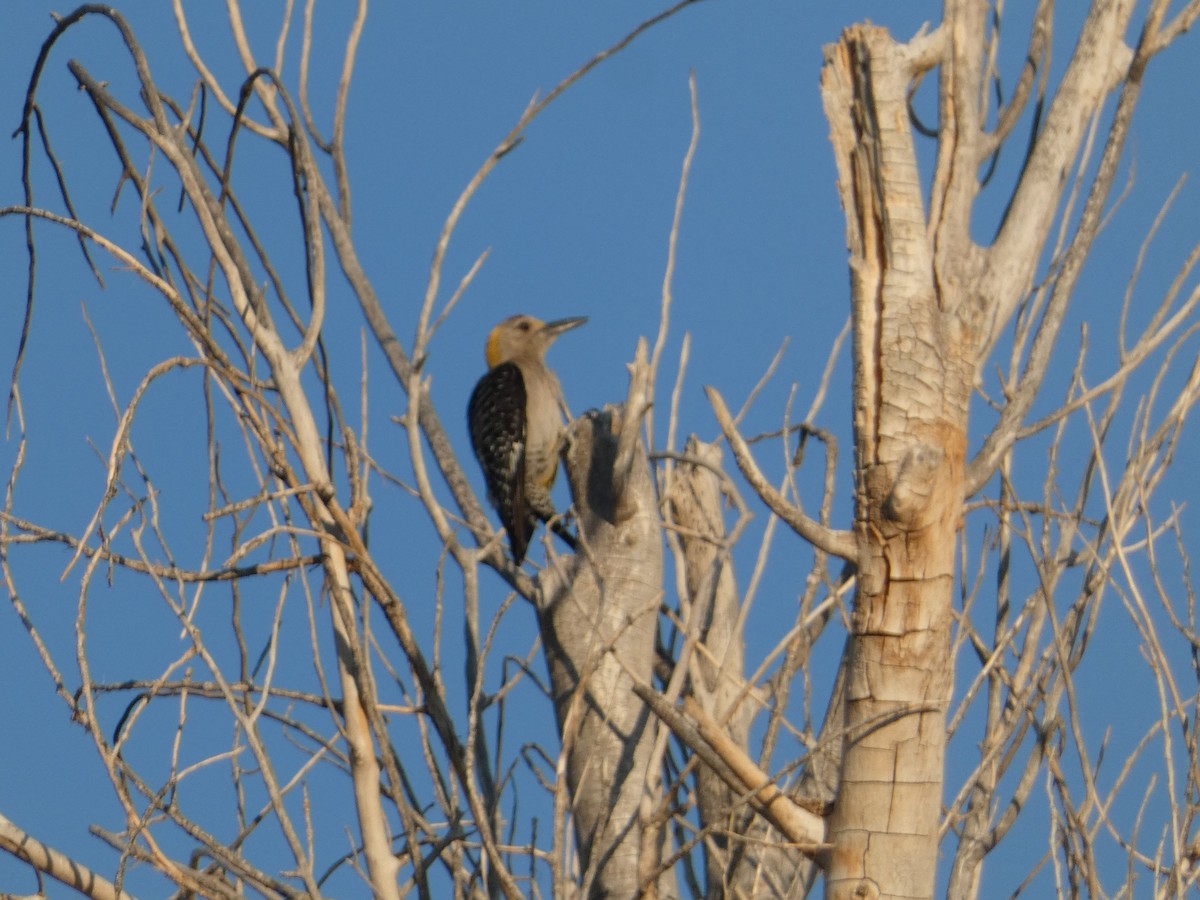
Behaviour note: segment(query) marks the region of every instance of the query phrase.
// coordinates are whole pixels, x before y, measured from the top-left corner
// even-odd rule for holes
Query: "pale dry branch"
[[[648,393],[652,399],[656,390],[658,370],[668,331],[673,294],[673,284],[677,255],[678,238],[690,173],[700,134],[700,124],[695,74],[694,70],[689,72],[688,85],[690,102],[691,130],[688,146],[683,159],[671,226],[668,238],[667,259],[662,282],[659,326],[649,364]],[[646,413],[646,432],[651,451],[654,449],[653,408]],[[674,446],[668,443],[668,449]]]
[[[729,784],[739,795],[743,795],[754,809],[803,851],[815,853],[821,849],[825,827],[820,817],[800,807],[778,790],[769,775],[763,772],[735,745],[724,736],[723,730],[704,713],[698,705],[685,699],[682,712],[660,697],[649,685],[634,681],[632,689],[672,731],[684,743]]]
[[[794,530],[800,536],[821,550],[843,559],[853,561],[858,557],[855,539],[850,532],[833,530],[806,516],[803,511],[787,502],[769,483],[757,467],[745,441],[738,433],[721,396],[714,388],[708,387],[706,392],[723,433],[729,442],[740,471],[768,507]]]
[[[26,862],[36,870],[49,876],[93,900],[133,900],[132,896],[126,893],[75,860],[37,839],[0,814],[0,848]]]
[[[88,527],[71,535],[19,510],[28,454],[16,367],[9,401],[20,430],[0,524],[0,563],[7,592],[60,699],[93,745],[116,802],[115,892],[142,866],[192,896],[318,896],[357,876],[374,896],[595,894],[797,896],[811,888],[819,855],[833,892],[876,882],[944,857],[952,897],[986,896],[984,859],[1014,833],[1043,782],[1050,844],[1027,889],[1104,896],[1117,846],[1125,890],[1179,896],[1200,878],[1192,798],[1200,788],[1200,734],[1189,662],[1200,644],[1179,510],[1160,515],[1170,467],[1185,460],[1187,416],[1200,393],[1193,252],[1158,300],[1141,309],[1135,288],[1168,200],[1135,259],[1107,366],[1094,378],[1096,329],[1083,331],[1077,356],[1053,352],[1083,261],[1112,217],[1114,175],[1147,62],[1200,16],[1200,4],[1094,2],[1073,57],[1051,71],[1055,5],[1038,0],[1030,32],[1004,47],[1005,5],[947,0],[941,23],[901,45],[873,26],[852,27],[828,53],[823,83],[851,249],[852,317],[835,341],[805,419],[794,426],[792,388],[776,433],[784,473],[771,485],[739,433],[741,417],[785,361],[782,347],[735,417],[709,392],[722,433],[768,516],[757,548],[739,546],[753,512],[708,447],[675,452],[690,341],[684,334],[657,486],[644,459],[653,439],[653,392],[670,329],[682,211],[700,131],[695,77],[688,79],[693,127],[677,185],[654,351],[640,342],[624,406],[583,417],[596,453],[567,460],[583,545],[531,577],[511,566],[460,464],[424,370],[442,322],[458,310],[488,252],[444,291],[447,250],[483,182],[529,133],[532,121],[590,71],[693,0],[651,18],[532,102],[467,183],[439,228],[411,343],[398,340],[354,246],[344,130],[367,3],[345,11],[350,31],[320,95],[309,78],[324,35],[312,2],[287,1],[267,37],[229,0],[227,45],[248,77],[232,92],[207,65],[176,0],[183,51],[201,77],[185,107],[162,95],[125,21],[96,4],[59,21],[36,62],[20,130],[27,156],[39,140],[67,213],[39,209],[27,159],[24,203],[0,211],[22,219],[31,245],[26,330],[32,311],[35,222],[65,227],[89,254],[100,248],[169,306],[192,353],[157,364],[123,404],[101,352],[101,380],[116,414],[113,430],[92,442],[104,495]],[[128,50],[143,108],[78,63],[71,67],[119,161],[111,210],[127,245],[84,224],[37,102],[49,51],[87,16],[107,18]],[[208,489],[192,532],[181,530],[178,499],[130,443],[164,374],[186,365],[199,369]],[[343,413],[334,374],[350,368],[323,336],[339,317],[322,252],[327,239],[406,401],[400,464],[386,445],[369,453],[366,335],[357,404]],[[1123,608],[1143,654],[1147,703],[1128,759],[1114,767],[1109,737],[1096,741],[1093,684],[1084,674]],[[300,267],[274,265],[244,184],[252,148],[285,153],[297,205]],[[817,427],[846,337],[853,334],[854,530],[834,530],[839,434]],[[164,622],[180,641],[119,659],[135,671],[109,675],[101,636],[113,619],[112,588],[144,590],[147,635]],[[51,633],[11,557],[36,545],[71,558],[75,610]],[[1028,121],[1031,144],[994,244],[978,247],[972,234],[996,156]],[[972,390],[1002,327],[1012,334],[992,403],[997,423],[969,464]],[[913,91],[938,69],[937,161],[923,180],[912,145]],[[432,553],[380,527],[368,538],[373,502],[420,503]],[[819,512],[804,513],[798,470],[812,439],[825,451]],[[349,800],[346,846],[329,859],[328,775]],[[966,519],[998,523],[969,585]],[[555,703],[557,734],[529,738],[527,695]],[[964,782],[944,788],[944,732],[972,755]],[[499,659],[517,613],[536,614],[541,636]],[[818,638],[843,626],[849,635],[836,675],[822,669]],[[814,547],[799,569],[775,542],[779,518]],[[219,828],[194,813],[192,791],[221,783]],[[662,530],[676,562],[677,606],[663,602]],[[488,620],[488,568],[514,588]],[[780,626],[746,664],[746,642],[761,619]],[[997,88],[1012,50],[1022,57],[1010,98]],[[1058,404],[1045,404],[1043,384],[1059,370],[1068,383]],[[332,122],[319,126],[309,99],[333,96]],[[188,216],[159,214],[164,182]],[[685,512],[680,493],[704,482],[707,498]],[[1126,48],[1127,20],[1146,22],[1135,51]],[[269,869],[255,858],[269,831],[276,851]],[[282,75],[299,40],[299,83]],[[994,480],[996,495],[962,503]],[[791,568],[792,592],[770,573]],[[307,617],[293,646],[297,602]],[[852,562],[834,577],[828,555]],[[1103,103],[1121,89],[1111,123]],[[373,468],[387,493],[367,490]],[[933,888],[888,886],[913,897]]]
[[[195,46],[183,7],[183,0],[173,0],[173,7],[177,28],[183,43],[185,53],[195,68],[210,95],[214,97],[225,112],[231,116],[235,113],[236,106],[229,98]],[[285,131],[277,121],[272,127],[252,120],[246,120],[246,125],[260,137],[280,143],[286,142]]]

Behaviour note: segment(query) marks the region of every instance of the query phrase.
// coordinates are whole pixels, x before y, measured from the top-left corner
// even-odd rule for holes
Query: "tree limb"
[[[727,408],[719,392],[710,386],[705,390],[723,433],[729,442],[739,469],[762,500],[801,537],[825,552],[851,562],[857,559],[857,545],[853,534],[848,531],[830,529],[804,514],[802,510],[790,504],[767,480],[757,466],[744,439],[738,433]]]

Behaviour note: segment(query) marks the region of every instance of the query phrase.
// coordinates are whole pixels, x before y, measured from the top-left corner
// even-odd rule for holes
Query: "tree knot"
[[[944,458],[944,451],[937,447],[919,442],[911,446],[900,462],[895,480],[882,505],[882,513],[888,520],[909,531],[919,525],[922,518],[921,514],[928,506],[935,491],[937,480]]]

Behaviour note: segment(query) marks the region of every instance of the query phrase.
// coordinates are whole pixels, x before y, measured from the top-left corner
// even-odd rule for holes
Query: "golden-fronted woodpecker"
[[[545,354],[551,343],[562,333],[585,323],[585,317],[568,318],[546,323],[527,315],[514,315],[492,328],[486,343],[486,360],[489,370],[476,385],[469,402],[468,423],[475,455],[481,464],[490,499],[506,529],[515,562],[521,564],[538,519],[548,522],[556,515],[550,493],[556,475],[563,436],[561,390],[555,374],[545,365]],[[554,530],[574,548],[574,541],[562,525]]]

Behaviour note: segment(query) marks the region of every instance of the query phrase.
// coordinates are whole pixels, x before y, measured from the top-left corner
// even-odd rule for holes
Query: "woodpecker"
[[[468,405],[468,424],[474,451],[483,471],[490,500],[508,534],[515,563],[521,564],[538,519],[547,523],[556,515],[550,493],[556,475],[563,436],[561,389],[555,375],[545,364],[545,353],[557,336],[588,321],[585,317],[566,318],[547,323],[527,315],[514,315],[494,326],[487,339],[485,355],[489,371],[477,382]],[[561,525],[554,529],[574,549],[574,540]]]

